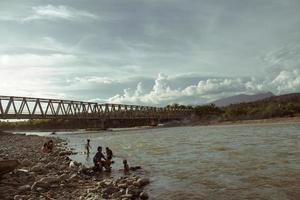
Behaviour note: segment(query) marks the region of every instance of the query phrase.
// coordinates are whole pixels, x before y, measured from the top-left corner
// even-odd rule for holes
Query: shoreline
[[[213,122],[206,124],[197,124],[194,126],[205,126],[222,125],[239,125],[256,124],[273,124],[290,123],[300,123],[300,117],[281,117],[283,118],[278,118],[260,119],[242,120],[221,121],[217,122]]]
[[[165,128],[179,127],[192,126],[203,126],[236,125],[259,124],[270,124],[293,123],[300,123],[300,116],[296,116],[298,117],[284,117],[276,118],[260,119],[240,120],[218,121],[217,120],[213,121],[206,121],[202,122],[198,120],[199,121],[187,122],[183,123],[178,121],[179,122],[173,123],[166,123],[165,125],[155,126],[142,126],[122,128],[109,128],[106,130],[101,129],[101,130],[78,129],[32,129],[26,130],[22,129],[8,130],[0,130],[0,134],[7,133],[15,133],[22,134],[23,131],[25,135],[25,133],[28,132],[39,132],[43,133],[52,132],[62,132],[83,133],[81,132],[88,133],[111,132],[131,131],[140,130],[154,129]],[[43,136],[46,137],[48,136]]]
[[[75,154],[67,147],[67,143],[63,140],[58,138],[50,137],[27,135],[19,135],[6,132],[0,133],[0,160],[18,160],[19,164],[12,172],[3,174],[0,180],[0,199],[28,200],[41,199],[49,200],[60,199],[82,199],[95,200],[100,198],[109,199],[148,199],[149,195],[142,189],[150,182],[148,178],[135,176],[135,174],[125,175],[119,178],[113,177],[107,172],[94,173],[92,169],[86,167],[80,163],[70,160],[69,155]],[[44,143],[51,139],[55,142],[54,152],[47,154],[40,153],[40,149]]]

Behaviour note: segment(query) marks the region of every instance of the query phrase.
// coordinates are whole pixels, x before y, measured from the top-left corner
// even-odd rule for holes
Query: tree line
[[[223,107],[218,107],[214,104],[200,105],[191,106],[191,105],[186,106],[186,105],[175,104],[169,105],[166,107],[186,108],[193,109],[194,113],[199,119],[204,120],[218,120],[222,121],[241,120],[262,119],[266,119],[280,117],[289,117],[300,116],[300,96],[299,92],[294,94],[290,94],[272,97],[254,102],[233,104]]]

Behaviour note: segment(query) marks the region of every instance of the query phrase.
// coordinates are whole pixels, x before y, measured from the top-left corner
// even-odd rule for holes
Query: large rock
[[[126,189],[128,186],[128,184],[126,183],[120,183],[122,184],[118,184],[118,188],[122,189]]]
[[[119,191],[119,189],[112,186],[108,186],[108,187],[103,189],[102,192],[103,193],[109,195],[111,195],[115,192]]]
[[[34,191],[42,190],[42,188],[49,188],[50,186],[50,184],[42,182],[37,181],[36,183],[35,181],[31,187],[31,190]]]
[[[41,165],[40,164],[33,166],[30,170],[30,171],[40,173],[45,173],[46,171],[46,169]]]
[[[77,169],[79,165],[78,164],[76,161],[71,161],[69,164],[69,168],[72,169]]]
[[[140,186],[144,186],[149,184],[150,183],[150,179],[145,177],[143,178],[139,178],[137,181],[137,182]]]
[[[134,196],[131,194],[124,194],[126,195],[122,195],[121,198],[124,199],[122,198],[126,199],[130,199]]]
[[[145,200],[149,199],[149,197],[148,193],[144,192],[143,192],[141,193],[140,194],[140,198],[141,200]]]
[[[141,189],[137,188],[136,187],[131,185],[132,186],[129,186],[126,190],[126,194],[130,194],[134,197],[132,198],[138,198],[140,194],[142,191]]]
[[[33,165],[33,164],[30,160],[26,159],[24,159],[21,163],[21,165],[25,167],[29,167]]]
[[[69,177],[69,175],[67,174],[62,174],[62,175],[58,177],[58,179],[60,182],[63,181],[67,180]]]
[[[58,183],[60,181],[59,177],[45,177],[41,179],[40,178],[40,182],[43,182],[51,184],[56,183]]]
[[[36,190],[38,188],[49,188],[50,186],[51,185],[59,182],[60,181],[59,177],[43,177],[45,178],[41,178],[39,181],[33,182],[35,183],[31,186],[31,190]]]
[[[45,168],[49,169],[54,168],[55,168],[55,169],[59,167],[55,162],[49,162],[46,166],[45,164]]]
[[[23,200],[27,198],[25,198],[26,196],[19,195],[15,195],[14,198],[14,200]]]
[[[17,168],[20,164],[18,160],[0,160],[0,175],[10,172]]]
[[[59,156],[65,156],[72,155],[72,151],[61,151],[59,154]]]
[[[29,185],[25,185],[18,187],[19,194],[20,193],[27,191],[30,191],[31,190],[31,186]]]

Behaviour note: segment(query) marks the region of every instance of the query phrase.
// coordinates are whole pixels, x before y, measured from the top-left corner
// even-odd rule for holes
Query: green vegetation
[[[266,119],[278,117],[291,117],[300,115],[300,96],[299,92],[294,94],[290,94],[272,97],[254,102],[246,103],[233,104],[228,106],[219,108],[213,104],[205,105],[190,106],[178,105],[169,105],[168,107],[193,108],[196,116],[201,120],[208,121],[212,120],[225,121],[245,120],[258,119]]]

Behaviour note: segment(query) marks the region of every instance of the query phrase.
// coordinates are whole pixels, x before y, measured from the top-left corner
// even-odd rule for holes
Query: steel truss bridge
[[[191,109],[159,107],[117,104],[101,104],[93,102],[89,102],[66,100],[39,98],[26,97],[8,96],[0,96],[0,119],[74,119],[97,120],[103,120],[142,119],[168,120],[177,119],[182,119],[191,115],[192,111]]]

